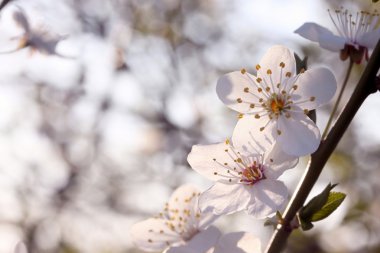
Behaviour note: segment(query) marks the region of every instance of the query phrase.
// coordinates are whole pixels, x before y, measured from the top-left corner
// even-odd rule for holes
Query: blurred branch
[[[358,84],[351,97],[337,121],[325,139],[320,145],[316,152],[312,154],[307,169],[283,215],[284,223],[278,226],[274,232],[266,250],[267,253],[277,253],[282,251],[286,244],[287,239],[292,231],[290,225],[299,209],[302,207],[312,188],[316,182],[324,166],[333,152],[355,115],[367,97],[371,94],[377,91],[376,82],[376,76],[380,66],[380,41],[379,41],[371,56],[367,66],[360,79]]]
[[[14,0],[3,0],[0,5],[0,10],[2,10],[6,5],[12,1]]]

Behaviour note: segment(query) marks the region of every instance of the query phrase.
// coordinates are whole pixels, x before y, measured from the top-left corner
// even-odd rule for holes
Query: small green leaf
[[[329,194],[331,191],[336,185],[337,184],[332,185],[329,183],[323,191],[318,195],[313,198],[300,210],[299,215],[300,219],[303,221],[311,221],[311,217],[317,212],[322,209],[322,207],[326,204],[328,200]]]
[[[317,212],[312,215],[311,220],[313,222],[321,220],[327,217],[337,209],[341,204],[345,198],[346,196],[346,194],[339,192],[330,192],[326,204]]]

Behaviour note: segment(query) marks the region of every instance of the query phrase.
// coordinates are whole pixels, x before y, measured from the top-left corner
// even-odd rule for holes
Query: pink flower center
[[[264,174],[264,167],[260,164],[253,164],[253,165],[242,170],[242,177],[241,182],[246,183],[244,184],[252,185],[263,179],[267,179],[266,178]]]

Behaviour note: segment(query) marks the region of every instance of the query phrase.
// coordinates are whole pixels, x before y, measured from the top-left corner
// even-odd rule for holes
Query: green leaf
[[[321,193],[310,200],[299,212],[299,216],[301,221],[311,221],[311,217],[317,212],[322,209],[323,206],[327,203],[329,195],[331,191],[336,185],[336,184],[333,185],[332,186],[330,182],[326,187]]]
[[[326,203],[325,204],[319,211],[313,214],[310,220],[311,221],[313,222],[321,220],[327,217],[337,209],[341,204],[345,198],[346,196],[346,194],[339,192],[330,192]]]

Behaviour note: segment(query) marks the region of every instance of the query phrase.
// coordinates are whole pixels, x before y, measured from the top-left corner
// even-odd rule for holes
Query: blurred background
[[[23,10],[32,30],[41,36],[53,37],[62,36],[53,53],[45,54],[27,47],[16,52],[0,55],[0,253],[12,252],[15,244],[21,240],[26,243],[31,253],[123,252],[134,253],[141,252],[132,245],[129,233],[130,226],[159,212],[174,189],[184,183],[193,183],[203,190],[212,184],[190,169],[186,159],[192,145],[219,142],[230,136],[238,116],[219,101],[215,92],[216,81],[221,74],[244,68],[254,74],[254,67],[268,48],[278,43],[293,49],[300,57],[309,56],[309,67],[321,65],[330,67],[336,76],[340,85],[348,62],[340,62],[338,54],[323,50],[292,32],[305,22],[316,22],[336,32],[326,10],[343,7],[352,9],[373,11],[379,6],[368,0],[357,1],[207,0],[12,0],[0,12],[0,53],[17,48],[20,42],[14,38],[25,33],[12,16],[17,11]],[[308,232],[293,232],[286,252],[354,252],[380,252],[380,147],[379,118],[380,98],[375,93],[365,103],[330,160],[312,194],[317,194],[330,182],[339,184],[337,190],[347,193],[347,198],[337,212]],[[247,230],[257,234],[266,242],[272,230],[244,214],[240,213],[219,219],[216,225],[224,232]],[[297,168],[285,173],[282,178],[292,193],[304,170],[308,158],[303,158]],[[322,130],[326,123],[331,103],[317,112],[318,124]],[[363,70],[363,65],[354,68],[346,100]]]

